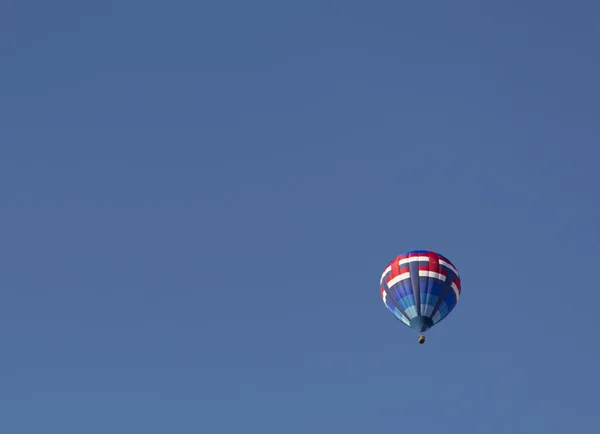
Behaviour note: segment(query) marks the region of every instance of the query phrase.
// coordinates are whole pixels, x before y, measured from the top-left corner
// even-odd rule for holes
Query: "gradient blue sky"
[[[595,1],[224,1],[6,1],[0,14],[0,432],[8,434],[367,434],[382,433],[539,434],[592,433],[597,425],[600,351],[596,307],[600,302],[597,272],[600,261],[599,127],[599,3]],[[392,317],[380,299],[378,283],[383,268],[396,255],[411,249],[433,249],[451,258],[463,276],[463,296],[452,314],[430,332],[427,345],[416,344],[417,335]]]

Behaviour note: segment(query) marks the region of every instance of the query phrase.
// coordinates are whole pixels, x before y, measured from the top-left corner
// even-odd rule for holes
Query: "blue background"
[[[0,431],[9,434],[203,433],[210,434],[356,434],[394,432],[552,434],[595,431],[598,398],[600,348],[597,323],[600,210],[598,187],[600,67],[597,1],[224,1],[6,1],[0,17]],[[412,249],[432,249],[450,258],[462,274],[463,292],[456,310],[429,333],[426,346],[416,344],[417,334],[396,320],[381,301],[377,282],[392,257]]]

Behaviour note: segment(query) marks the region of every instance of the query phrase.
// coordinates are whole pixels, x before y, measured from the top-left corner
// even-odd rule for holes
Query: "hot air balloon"
[[[425,340],[424,333],[442,320],[454,309],[461,294],[461,283],[458,271],[451,261],[437,253],[425,250],[415,250],[396,257],[388,265],[383,272],[380,283],[382,299],[384,303],[397,319],[420,333],[418,343],[423,344]]]

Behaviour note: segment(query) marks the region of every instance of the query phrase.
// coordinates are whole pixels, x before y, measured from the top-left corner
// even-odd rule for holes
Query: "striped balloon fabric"
[[[382,275],[380,283],[383,302],[396,317],[405,324],[421,333],[426,331],[446,317],[456,305],[461,293],[461,284],[459,274],[455,266],[445,257],[435,252],[423,250],[417,250],[398,256],[388,264]]]

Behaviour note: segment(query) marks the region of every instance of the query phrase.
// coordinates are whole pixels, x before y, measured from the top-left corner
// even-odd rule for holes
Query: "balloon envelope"
[[[461,294],[461,283],[459,274],[455,266],[445,257],[435,252],[424,250],[415,250],[394,258],[388,265],[381,276],[380,289],[384,304],[398,319],[408,326],[420,332],[426,331],[442,320],[454,309]]]

